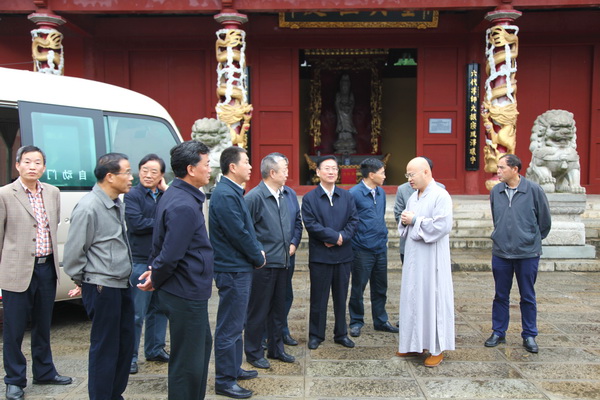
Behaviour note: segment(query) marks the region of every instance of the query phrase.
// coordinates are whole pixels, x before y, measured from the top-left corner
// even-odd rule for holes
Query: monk
[[[422,157],[416,157],[408,163],[406,177],[415,191],[409,199],[406,208],[402,213],[398,229],[401,236],[406,238],[405,258],[403,266],[400,301],[399,357],[417,356],[428,350],[430,355],[426,359],[424,364],[428,367],[438,366],[444,358],[443,351],[455,349],[454,307],[449,240],[449,236],[452,226],[452,200],[447,191],[435,183],[428,161]]]

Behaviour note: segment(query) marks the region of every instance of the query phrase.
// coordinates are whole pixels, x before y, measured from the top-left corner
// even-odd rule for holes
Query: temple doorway
[[[340,183],[351,185],[361,179],[357,167],[363,159],[372,156],[386,161],[386,185],[398,185],[407,181],[404,177],[406,163],[416,155],[417,50],[408,48],[392,49],[301,49],[299,58],[300,66],[299,94],[300,98],[300,184],[313,185],[317,182],[314,173],[314,162],[319,155],[336,154],[341,166]]]

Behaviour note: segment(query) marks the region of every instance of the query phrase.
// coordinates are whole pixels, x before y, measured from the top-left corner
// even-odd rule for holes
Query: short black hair
[[[230,164],[236,164],[240,161],[242,153],[247,153],[246,149],[242,147],[236,146],[231,146],[223,150],[220,157],[220,165],[221,171],[223,175],[228,175],[229,171]]]
[[[46,156],[45,154],[39,147],[31,145],[26,145],[28,146],[23,146],[18,149],[16,155],[16,162],[20,164],[23,154],[34,152],[38,152],[41,153],[43,159],[43,163],[45,166],[46,162]]]
[[[179,178],[183,178],[188,175],[187,167],[190,165],[195,167],[201,159],[201,155],[207,155],[211,150],[202,142],[192,140],[190,141],[183,142],[175,146],[170,150],[171,164],[175,177]]]
[[[499,159],[505,159],[506,161],[507,166],[512,167],[510,168],[517,167],[517,171],[520,172],[521,170],[522,164],[520,158],[514,154],[507,153],[500,157]]]
[[[337,158],[333,155],[327,155],[323,156],[317,160],[317,168],[319,169],[321,164],[325,161],[328,160],[333,160],[337,163],[335,164],[339,164]]]
[[[121,160],[128,160],[127,154],[119,153],[108,153],[101,156],[98,160],[96,166],[94,170],[94,174],[98,182],[102,182],[105,178],[108,173],[112,173],[115,174],[120,172],[120,165]]]
[[[142,158],[138,165],[138,169],[141,169],[143,165],[150,161],[156,161],[159,163],[160,167],[161,173],[164,174],[166,170],[166,166],[164,160],[157,155],[153,153],[147,155]]]
[[[363,160],[360,165],[360,170],[363,178],[368,178],[369,173],[376,173],[382,168],[384,168],[384,164],[381,160],[371,157],[370,157]]]

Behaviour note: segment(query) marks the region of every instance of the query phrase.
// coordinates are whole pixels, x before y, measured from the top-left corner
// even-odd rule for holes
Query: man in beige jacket
[[[54,365],[50,345],[50,328],[59,272],[57,241],[57,230],[60,207],[60,194],[58,188],[39,181],[45,170],[45,154],[36,146],[24,146],[17,151],[16,166],[20,176],[16,181],[0,188],[0,286],[2,290],[4,314],[3,359],[6,375],[4,379],[7,386],[6,400],[24,399],[23,388],[27,386],[26,371],[26,360],[21,350],[25,330],[31,318],[31,343],[33,380],[34,384],[47,384],[64,385],[72,383],[72,379],[58,374]]]

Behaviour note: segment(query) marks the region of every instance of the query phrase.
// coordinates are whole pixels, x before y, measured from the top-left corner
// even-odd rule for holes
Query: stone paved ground
[[[521,346],[518,295],[511,305],[512,321],[507,338],[507,344],[485,349],[483,342],[490,333],[490,316],[493,282],[490,272],[457,272],[453,273],[455,292],[457,350],[449,353],[441,366],[432,369],[423,367],[421,359],[404,360],[394,356],[397,346],[397,335],[373,331],[369,314],[361,337],[356,338],[356,349],[346,349],[332,342],[332,325],[328,327],[328,339],[314,352],[306,348],[307,325],[308,275],[305,270],[297,273],[294,279],[296,298],[290,320],[292,332],[302,342],[296,347],[288,347],[288,351],[298,359],[293,365],[273,361],[271,370],[261,371],[258,379],[243,382],[244,386],[255,391],[255,399],[513,399],[600,399],[600,273],[570,272],[540,272],[537,286],[539,305],[540,352],[536,355],[528,353]],[[57,308],[52,332],[54,357],[60,373],[75,377],[74,385],[59,387],[30,385],[26,390],[26,399],[86,399],[88,337],[90,325],[80,307],[62,303]],[[166,399],[167,365],[141,361],[140,373],[131,377],[124,399]],[[389,275],[390,283],[388,309],[392,322],[398,319],[398,303],[401,272],[393,269]],[[214,394],[214,365],[211,361],[207,399],[226,399]],[[211,325],[214,329],[217,300],[216,291],[211,300]],[[23,348],[28,348],[30,340],[27,336]],[[245,362],[243,368],[251,368]]]

